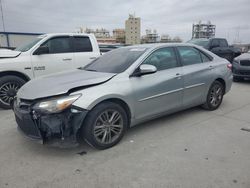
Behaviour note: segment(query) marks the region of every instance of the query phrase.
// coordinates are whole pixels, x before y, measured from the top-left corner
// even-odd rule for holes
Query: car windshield
[[[122,48],[119,48],[111,51],[101,56],[90,64],[84,67],[83,69],[89,71],[105,72],[112,73],[120,73],[124,71],[138,59],[146,50],[146,48],[138,47],[126,47]]]
[[[33,40],[21,45],[15,49],[15,51],[19,51],[23,52],[27,51],[33,47],[34,45],[45,37],[46,36],[43,35],[39,36],[33,39]]]
[[[201,40],[197,39],[199,40],[196,39],[188,41],[188,43],[190,43],[204,47],[206,47],[208,44],[209,40],[203,39]]]

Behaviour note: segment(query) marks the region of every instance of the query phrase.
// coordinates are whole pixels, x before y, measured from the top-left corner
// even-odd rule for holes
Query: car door
[[[193,47],[187,46],[179,46],[181,47],[177,47],[177,48],[181,62],[183,66],[183,79],[184,83],[183,100],[183,106],[186,107],[190,106],[194,106],[201,103],[206,96],[207,94],[207,89],[212,81],[214,76],[213,70],[214,68],[211,57],[206,54],[203,52]]]
[[[182,104],[182,94],[183,86],[182,73],[182,69],[179,64],[176,57],[176,53],[174,48],[169,47],[158,49],[151,53],[147,58],[142,64],[149,64],[153,65],[157,68],[157,72],[148,75],[144,75],[139,77],[131,77],[130,79],[135,95],[135,118],[138,119],[148,118],[159,114],[180,108]]]
[[[73,37],[74,51],[74,66],[75,68],[82,67],[86,65],[95,59],[100,55],[100,52],[94,51],[90,38],[87,36],[75,36]]]
[[[37,49],[36,50],[31,57],[32,59],[32,64],[35,78],[36,77],[37,77],[49,74],[65,71],[69,70],[73,68],[73,49],[71,40],[70,36],[61,36],[59,37],[54,37],[49,39],[42,44],[41,44],[39,48]],[[39,54],[35,52],[39,50],[40,47],[48,50],[44,52],[45,53]]]

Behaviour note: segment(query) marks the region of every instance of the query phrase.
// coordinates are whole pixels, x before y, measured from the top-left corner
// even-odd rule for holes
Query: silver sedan
[[[14,102],[13,107],[19,130],[28,136],[39,141],[41,143],[55,144],[62,146],[69,145],[77,145],[80,139],[83,139],[92,146],[99,149],[105,149],[113,146],[119,142],[128,128],[142,122],[165,115],[199,105],[208,110],[216,110],[222,102],[224,95],[231,89],[232,79],[231,64],[226,60],[219,57],[204,49],[194,45],[186,44],[151,44],[149,45],[140,45],[120,48],[109,52],[95,60],[90,64],[77,70],[36,79],[29,82],[20,89]]]

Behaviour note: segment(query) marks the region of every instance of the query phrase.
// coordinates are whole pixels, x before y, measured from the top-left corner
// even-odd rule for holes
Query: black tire
[[[221,104],[223,99],[224,94],[224,90],[225,90],[224,86],[221,82],[217,81],[214,81],[210,87],[207,95],[206,103],[202,105],[203,108],[210,111],[216,110]],[[217,93],[217,91],[220,93],[216,94],[215,93]],[[213,101],[217,100],[216,101],[216,102]],[[216,89],[216,92],[215,91]]]
[[[11,76],[4,76],[0,78],[0,108],[6,109],[10,109],[11,107],[10,103],[13,98],[15,97],[16,93],[20,87],[26,83],[26,81],[19,77],[10,75]]]
[[[111,147],[115,145],[121,140],[124,135],[125,131],[127,130],[128,126],[129,123],[127,114],[125,110],[119,105],[115,103],[111,102],[103,102],[98,105],[91,110],[88,114],[82,126],[80,135],[88,144],[97,149],[103,150]],[[114,128],[109,128],[107,131],[108,127],[102,128],[99,127],[104,126],[109,126],[103,124],[110,124],[108,123],[101,124],[104,122],[99,120],[103,120],[102,115],[107,114],[104,112],[108,112],[108,119],[112,117],[113,113],[111,112],[118,112],[120,118],[118,122],[122,122],[121,129],[119,127],[119,132],[118,136],[114,134],[116,133],[111,131],[118,131],[116,130],[110,130]],[[113,141],[108,142],[106,138],[107,137],[108,137],[112,140],[112,136],[113,134]],[[100,139],[104,139],[102,138],[105,137],[104,140],[103,142]],[[116,124],[118,120],[114,122]],[[112,127],[114,125],[108,125]],[[98,134],[99,134],[101,135],[97,136],[96,135]],[[117,127],[113,129],[118,129]],[[106,142],[106,141],[109,143],[102,143]],[[106,135],[110,135],[110,137],[108,136]],[[99,131],[99,133],[96,132]],[[100,134],[102,132],[103,134]]]
[[[234,82],[239,82],[244,80],[244,78],[234,76],[233,79]]]

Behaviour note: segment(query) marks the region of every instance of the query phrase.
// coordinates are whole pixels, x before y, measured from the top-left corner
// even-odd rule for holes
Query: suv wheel
[[[25,84],[25,80],[22,79],[16,76],[3,76],[5,77],[1,77],[0,82],[0,107],[5,109],[9,109],[11,108],[10,104],[16,95],[17,92],[20,87]]]
[[[215,81],[210,87],[210,88],[207,95],[206,103],[202,105],[203,108],[211,111],[214,110],[216,110],[221,104],[223,99],[224,93],[224,87],[222,83],[218,81]]]
[[[82,136],[86,141],[86,142],[95,148],[100,149],[106,149],[111,147],[117,144],[122,138],[128,126],[128,118],[126,113],[124,109],[119,105],[115,103],[111,102],[103,102],[92,109],[87,116],[83,126],[81,130],[81,134]]]

